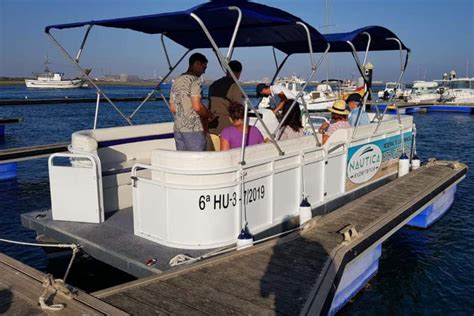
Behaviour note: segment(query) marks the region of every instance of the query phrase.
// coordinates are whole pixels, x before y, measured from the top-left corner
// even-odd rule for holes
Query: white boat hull
[[[334,100],[316,101],[309,102],[307,103],[307,107],[308,111],[327,111],[329,107],[331,107],[333,104],[335,100],[334,98]]]
[[[353,139],[351,129],[340,129],[333,134],[326,145],[318,146],[312,135],[278,142],[286,155],[281,156],[272,144],[249,146],[246,150],[246,165],[239,167],[240,149],[221,152],[181,152],[174,150],[173,123],[164,123],[141,126],[122,127],[82,131],[73,134],[70,154],[52,154],[49,163],[53,219],[58,220],[100,223],[105,219],[104,213],[133,207],[134,229],[135,235],[169,247],[192,249],[205,249],[231,245],[247,220],[250,231],[256,234],[281,224],[293,217],[297,217],[302,195],[307,197],[313,209],[377,181],[396,174],[398,169],[398,158],[401,154],[399,122],[393,118],[386,118],[374,136],[375,124],[359,127]],[[412,117],[402,117],[405,151],[408,152],[411,144]],[[71,167],[66,167],[55,163],[57,156],[73,158]],[[240,183],[244,180],[243,193]]]
[[[32,88],[55,89],[62,89],[81,88],[85,82],[84,80],[80,79],[65,80],[57,81],[34,80],[32,79],[25,79],[25,83],[27,88]]]

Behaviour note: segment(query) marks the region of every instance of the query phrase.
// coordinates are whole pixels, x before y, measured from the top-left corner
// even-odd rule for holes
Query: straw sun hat
[[[346,103],[342,100],[337,100],[333,103],[332,107],[328,108],[329,111],[336,114],[345,115],[349,115],[349,111],[346,110]]]

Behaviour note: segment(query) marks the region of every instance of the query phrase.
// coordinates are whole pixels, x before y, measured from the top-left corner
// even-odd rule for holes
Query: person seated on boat
[[[361,95],[357,93],[353,93],[347,98],[346,102],[350,110],[350,113],[348,119],[351,127],[355,127],[356,126],[357,116],[359,116],[357,126],[361,126],[370,124],[370,120],[368,115],[362,107],[361,105],[362,99]]]
[[[296,96],[292,91],[285,87],[281,85],[270,85],[263,83],[257,84],[256,91],[257,97],[270,97],[270,107],[274,113],[278,113],[283,107],[286,101],[290,99],[295,100]]]
[[[342,100],[336,100],[330,108],[328,109],[331,113],[331,123],[324,123],[320,126],[319,131],[322,135],[322,141],[324,145],[327,142],[330,136],[337,130],[343,128],[349,128],[351,127],[348,120],[349,111],[346,110],[346,103]]]
[[[213,121],[209,122],[209,133],[219,135],[223,129],[231,125],[229,114],[229,105],[233,102],[242,103],[243,97],[242,93],[237,83],[232,79],[231,75],[228,71],[225,76],[215,81],[210,85],[208,94],[209,98],[209,108],[215,117]],[[242,64],[236,60],[231,60],[228,65],[235,77],[239,80],[242,70]]]
[[[299,137],[304,136],[304,129],[302,123],[300,106],[297,101],[291,108],[291,106],[295,100],[287,100],[284,104],[282,112],[282,119],[289,113],[282,125],[277,138],[279,140],[284,140],[291,139]]]
[[[207,147],[207,122],[213,119],[213,115],[202,102],[201,76],[206,70],[208,61],[206,57],[199,53],[195,53],[189,57],[189,66],[187,72],[180,75],[174,82],[171,89],[170,98],[170,109],[174,116],[174,135],[177,151],[205,151]]]
[[[259,144],[264,142],[264,138],[258,128],[253,126],[249,126],[246,121],[244,125],[244,117],[245,109],[243,105],[236,102],[232,102],[229,107],[229,113],[231,122],[231,126],[227,127],[223,129],[220,135],[220,150],[222,151],[241,147],[242,143],[243,130],[245,129],[246,132],[245,143],[246,146]]]

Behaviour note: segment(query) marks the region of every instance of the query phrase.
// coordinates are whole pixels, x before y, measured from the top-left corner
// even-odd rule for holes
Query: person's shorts
[[[205,132],[174,132],[174,136],[176,145],[176,149],[179,151],[206,151],[207,147],[207,137]]]

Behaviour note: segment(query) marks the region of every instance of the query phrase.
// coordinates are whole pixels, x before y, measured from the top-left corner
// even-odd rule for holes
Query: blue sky
[[[330,32],[344,32],[368,25],[379,25],[392,29],[412,51],[405,82],[421,79],[439,79],[443,73],[453,69],[461,76],[465,76],[468,60],[470,76],[474,76],[474,0],[399,0],[395,1],[381,0],[328,0]],[[173,1],[155,0],[0,0],[0,76],[27,76],[42,70],[45,53],[52,62],[52,70],[64,72],[70,76],[76,75],[75,70],[48,39],[44,32],[45,25],[122,17],[183,10],[203,2],[191,0],[177,0]],[[93,69],[93,76],[100,76],[107,73],[118,73],[136,74],[146,78],[153,78],[156,71],[158,75],[166,73],[167,66],[158,36],[148,35],[130,31],[97,27],[92,31],[81,61],[85,66]],[[326,0],[264,0],[258,2],[277,7],[298,16],[324,33]],[[245,64],[242,80],[259,79],[272,76],[274,67],[271,48],[235,49],[234,56]],[[374,80],[394,80],[398,78],[399,64],[398,52],[380,52],[369,55],[369,61],[375,65]],[[350,78],[357,72],[350,54],[333,54],[318,72],[317,79],[329,77]],[[53,31],[55,35],[74,56],[80,43],[84,29]],[[292,56],[283,71],[283,75],[295,74],[305,76],[310,73],[308,55]],[[204,50],[210,61],[206,78],[211,79],[221,76],[221,71],[213,54]],[[183,50],[180,46],[170,44],[172,53],[176,60]],[[185,71],[182,66],[178,71]]]

